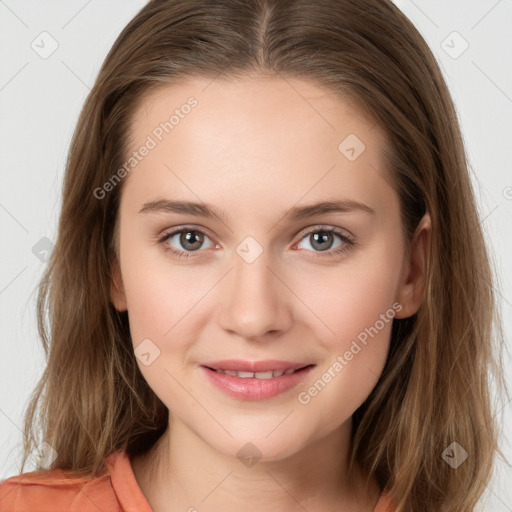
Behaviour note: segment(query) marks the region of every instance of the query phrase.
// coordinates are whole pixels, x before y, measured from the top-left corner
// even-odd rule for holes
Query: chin
[[[280,461],[289,458],[298,452],[302,444],[295,441],[288,435],[277,435],[271,439],[272,435],[267,437],[245,435],[235,436],[228,441],[225,436],[223,439],[226,443],[220,443],[218,438],[209,440],[203,438],[210,446],[219,452],[229,457],[236,458],[249,467],[257,462],[265,462]]]

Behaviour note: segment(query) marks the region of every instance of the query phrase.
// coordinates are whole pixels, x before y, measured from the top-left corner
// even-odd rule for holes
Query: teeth
[[[251,378],[255,377],[256,374],[251,372],[239,371],[241,372],[237,372],[237,376],[241,378]]]
[[[216,369],[217,372],[241,378],[247,378],[268,379],[282,376],[283,374],[288,375],[293,373],[297,370],[290,369],[285,371],[280,371],[254,372],[241,371],[225,370]]]

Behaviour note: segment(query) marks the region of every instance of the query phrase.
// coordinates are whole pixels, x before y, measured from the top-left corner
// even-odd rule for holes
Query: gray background
[[[69,143],[80,110],[103,60],[119,32],[144,4],[145,0],[70,0],[66,1],[0,0],[0,94],[1,122],[0,255],[1,368],[0,378],[0,479],[17,474],[21,452],[23,416],[29,395],[44,367],[44,354],[37,337],[35,312],[35,295],[37,284],[56,233],[62,177]],[[506,339],[510,340],[512,329],[512,266],[506,264],[512,253],[512,68],[512,0],[415,0],[394,0],[424,36],[438,59],[455,101],[465,141],[483,224],[499,276],[498,295],[502,308]],[[480,510],[496,512],[512,510],[512,470],[500,460],[496,467],[496,475],[481,502]],[[512,411],[509,403],[498,412],[504,423],[504,432],[512,430]],[[502,436],[501,447],[512,462],[510,437]],[[510,355],[506,353],[505,363],[509,373],[512,366]],[[53,45],[59,45],[51,55],[44,55]]]

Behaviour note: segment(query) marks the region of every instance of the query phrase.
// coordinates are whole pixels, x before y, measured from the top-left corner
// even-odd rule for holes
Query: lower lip
[[[278,377],[274,377],[269,379],[243,378],[220,373],[203,366],[201,368],[213,384],[221,390],[230,396],[242,400],[251,400],[255,401],[268,399],[279,395],[293,388],[302,382],[313,368],[314,364],[291,374]]]

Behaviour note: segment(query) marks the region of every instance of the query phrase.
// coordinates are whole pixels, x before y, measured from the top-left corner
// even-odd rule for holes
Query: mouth
[[[237,370],[232,370],[226,369],[216,368],[205,366],[208,370],[222,374],[228,375],[244,379],[261,379],[263,380],[281,377],[284,375],[289,375],[303,371],[313,366],[313,364],[309,364],[295,369],[291,368],[283,370],[272,370],[256,372]]]
[[[316,365],[315,364],[293,363],[281,361],[263,361],[255,362],[230,360],[201,365],[202,370],[210,383],[225,394],[235,399],[247,401],[258,401],[270,399],[291,391],[298,386],[303,385],[305,380],[309,378],[309,374]]]

